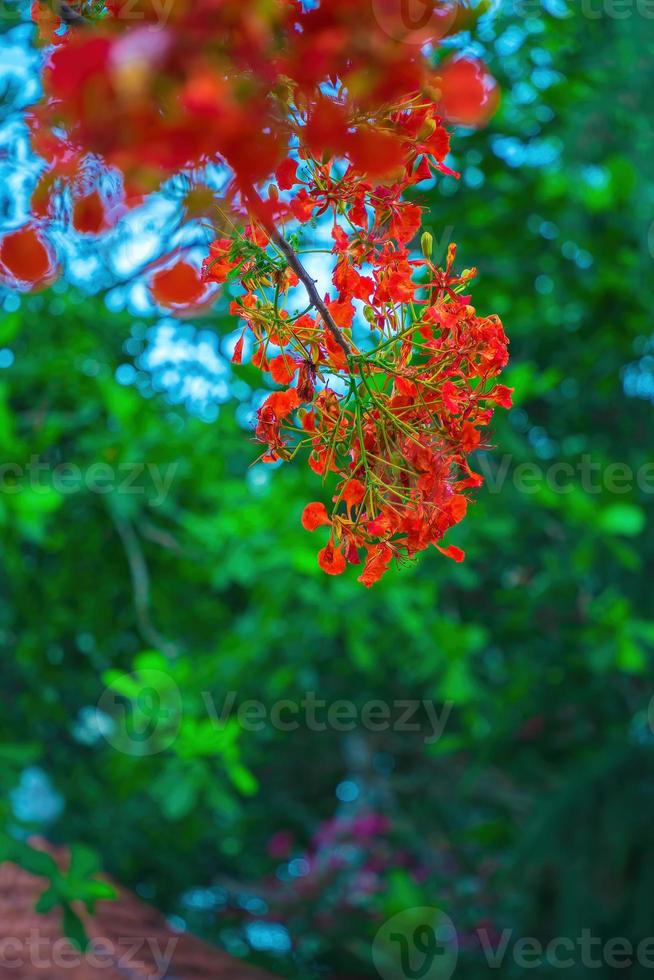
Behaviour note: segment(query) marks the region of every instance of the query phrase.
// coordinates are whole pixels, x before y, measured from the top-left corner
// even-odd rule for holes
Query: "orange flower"
[[[269,361],[269,369],[275,382],[282,385],[286,385],[290,383],[296,373],[298,366],[288,355],[280,355]]]
[[[448,61],[440,73],[439,83],[442,93],[442,106],[445,116],[451,121],[470,126],[484,125],[496,109],[499,101],[497,86],[481,61],[469,58]]]
[[[443,547],[436,545],[437,549],[444,555],[454,560],[455,562],[460,563],[465,559],[465,552],[461,549],[454,545],[451,545],[447,547]]]
[[[335,548],[331,542],[318,553],[318,564],[327,574],[334,575],[342,574],[345,570],[346,566],[346,561],[340,548]]]
[[[154,275],[151,282],[151,288],[153,296],[160,305],[175,308],[180,308],[195,305],[203,299],[206,293],[206,288],[197,269],[185,261],[181,261],[169,267],[161,270]]]
[[[514,389],[504,385],[497,384],[488,395],[488,398],[494,400],[499,405],[507,409],[512,408],[512,396]]]
[[[92,192],[75,200],[73,207],[72,222],[77,231],[81,233],[97,235],[108,227],[107,216],[102,199],[97,191]]]
[[[368,549],[368,553],[362,574],[357,579],[368,588],[378,581],[388,569],[392,556],[392,551],[390,547],[383,543]]]
[[[339,495],[349,510],[362,502],[366,493],[366,485],[357,479],[350,479],[343,486],[339,494],[333,498],[335,502],[339,500]]]
[[[293,159],[287,158],[280,164],[275,173],[276,179],[280,190],[290,190],[297,181],[297,173],[298,165]]]
[[[299,407],[300,403],[297,392],[293,387],[285,391],[273,392],[266,400],[264,404],[265,407],[272,409],[278,419],[285,419],[295,408]]]
[[[480,433],[471,422],[465,422],[462,428],[461,444],[464,452],[468,453],[474,450],[480,444]]]
[[[242,359],[244,342],[244,334],[241,334],[235,345],[231,360],[233,361],[231,362],[239,365],[242,363]]]
[[[55,269],[55,260],[49,245],[34,226],[27,225],[0,240],[0,264],[12,278],[20,282],[33,286],[43,283],[54,275]]]
[[[324,504],[320,502],[313,502],[306,505],[303,512],[301,520],[302,526],[309,531],[314,531],[319,527],[325,525],[331,525],[331,520],[328,515]]]

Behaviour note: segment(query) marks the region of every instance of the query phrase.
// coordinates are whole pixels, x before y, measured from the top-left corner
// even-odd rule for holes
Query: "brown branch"
[[[275,242],[284,254],[290,266],[304,285],[312,305],[320,314],[325,324],[348,358],[353,353],[340,329],[336,324],[324,301],[320,297],[315,282],[303,265],[292,247],[278,230],[274,229],[272,236]]]
[[[60,17],[63,22],[72,26],[79,26],[90,23],[86,18],[70,4],[61,0],[54,0],[53,7],[55,14]]]
[[[264,225],[271,238],[283,253],[289,265],[304,285],[312,305],[318,312],[335,340],[349,359],[353,352],[340,329],[335,322],[324,301],[320,296],[316,287],[316,282],[309,274],[292,247],[287,241],[272,221],[266,221],[261,218],[264,208],[264,204],[257,192],[252,186],[243,189],[243,193],[246,199],[250,200],[256,205],[255,212]]]

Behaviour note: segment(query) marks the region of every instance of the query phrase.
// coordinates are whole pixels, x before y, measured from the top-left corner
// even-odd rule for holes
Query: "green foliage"
[[[82,902],[89,913],[93,913],[97,901],[114,899],[116,895],[115,889],[108,883],[97,878],[101,863],[96,851],[79,844],[72,847],[67,871],[62,872],[54,858],[44,851],[23,842],[5,833],[0,831],[0,862],[11,861],[37,877],[47,879],[48,885],[36,903],[36,911],[43,915],[56,908],[61,908],[64,933],[79,949],[86,949],[88,941],[83,923],[73,907],[73,903]]]
[[[503,108],[486,132],[459,137],[460,186],[445,180],[427,222],[437,243],[450,228],[463,265],[479,262],[478,309],[499,312],[511,337],[516,409],[495,421],[494,447],[477,461],[488,479],[455,539],[469,555],[460,567],[434,553],[416,566],[394,571],[369,593],[347,578],[327,579],[315,566],[316,545],[298,522],[304,505],[320,493],[317,477],[296,464],[272,472],[259,465],[242,419],[249,393],[207,425],[157,396],[146,398],[115,380],[132,320],[74,292],[33,295],[0,321],[0,341],[16,354],[0,385],[0,452],[19,471],[3,469],[0,623],[3,705],[0,721],[0,815],[5,853],[51,880],[47,901],[67,908],[69,933],[83,942],[69,902],[102,898],[88,851],[75,849],[67,877],[19,840],[36,831],[94,848],[112,874],[214,941],[288,976],[310,977],[320,968],[373,976],[369,943],[380,921],[407,906],[437,905],[468,935],[481,920],[528,935],[576,937],[582,928],[635,941],[651,934],[652,696],[654,633],[649,575],[654,548],[650,488],[635,478],[651,461],[651,403],[626,399],[620,374],[651,330],[651,262],[647,233],[654,199],[647,137],[652,45],[639,18],[587,20],[577,13],[568,19],[532,17],[529,37],[518,52],[490,63],[505,88]],[[258,728],[240,723],[235,710],[249,700],[299,702],[309,691],[330,704],[345,698],[360,711],[372,700],[454,702],[441,739],[429,742],[420,732]],[[320,877],[314,893],[288,881],[286,860],[270,854],[270,837],[281,831],[294,835],[290,857],[316,853],[315,832],[336,814],[344,819],[366,809],[388,816],[393,829],[375,856],[375,890],[364,899],[353,898],[368,868],[368,844],[340,842],[351,865]],[[287,897],[280,913],[296,942],[292,957],[247,947],[243,925],[263,915],[242,904],[253,892],[274,906],[273,890]],[[57,816],[19,813],[12,796],[31,766],[45,771],[64,804]],[[491,151],[499,136],[560,150],[546,163],[514,167]],[[543,59],[547,52],[560,79],[531,100],[511,93]],[[229,907],[202,911],[187,900],[190,888],[218,886],[234,896]],[[121,741],[120,718],[155,728],[155,744]],[[52,476],[61,463],[73,463],[85,477],[74,492]],[[157,702],[139,702],[148,671],[165,677]],[[478,977],[484,966],[475,952],[464,952],[457,977]],[[232,326],[221,303],[205,324],[224,334]],[[337,800],[334,790],[345,780],[357,782],[358,801]],[[31,486],[24,476],[34,455],[50,465]],[[101,476],[101,465],[124,478],[140,470],[131,490]],[[237,384],[257,385],[255,370],[235,368]],[[618,462],[634,476],[626,489],[610,466]],[[399,855],[419,855],[424,868],[402,866]],[[236,700],[221,722],[220,715],[231,691]]]

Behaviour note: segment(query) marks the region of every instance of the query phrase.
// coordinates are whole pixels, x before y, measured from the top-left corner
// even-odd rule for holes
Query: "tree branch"
[[[65,23],[72,26],[81,26],[90,22],[78,11],[68,3],[63,0],[55,0],[53,7],[54,11],[61,19]]]
[[[326,326],[347,357],[353,353],[350,347],[319,294],[315,282],[303,265],[291,246],[279,231],[275,228],[272,234],[273,239],[284,254],[290,266],[304,285],[312,305],[320,314]]]
[[[109,507],[114,525],[122,542],[131,575],[135,610],[139,630],[144,641],[170,658],[175,658],[179,652],[177,646],[162,636],[153,624],[150,613],[150,580],[149,571],[135,529],[130,521],[120,517]]]
[[[277,228],[273,221],[267,221],[261,217],[265,206],[255,188],[250,186],[242,190],[245,198],[252,201],[256,206],[257,215],[263,223],[271,238],[283,253],[289,265],[304,285],[312,305],[318,312],[335,340],[348,358],[353,354],[352,349],[335,322],[324,301],[320,296],[316,287],[316,282],[310,275],[291,246]]]

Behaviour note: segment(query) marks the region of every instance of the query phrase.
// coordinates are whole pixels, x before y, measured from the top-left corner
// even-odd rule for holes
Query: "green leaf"
[[[60,904],[61,904],[61,896],[58,889],[55,887],[50,887],[40,896],[35,905],[35,910],[41,915],[45,915]]]
[[[646,520],[644,511],[637,505],[625,502],[613,504],[601,511],[598,520],[598,527],[606,533],[618,535],[633,536],[639,535],[645,527]]]
[[[99,857],[93,850],[83,845],[74,845],[71,850],[71,856],[67,879],[72,882],[77,881],[81,882],[94,875],[100,870],[101,864]]]
[[[63,907],[63,930],[66,937],[78,950],[85,951],[89,943],[89,940],[82,922],[77,914],[67,902]]]
[[[20,841],[15,840],[7,835],[1,834],[0,839],[0,861],[12,861],[28,872],[39,877],[53,878],[59,875],[59,869],[53,858],[46,852],[32,847]]]
[[[246,796],[253,796],[257,793],[259,786],[258,782],[251,772],[239,763],[228,765],[228,775],[233,784],[239,792]]]

